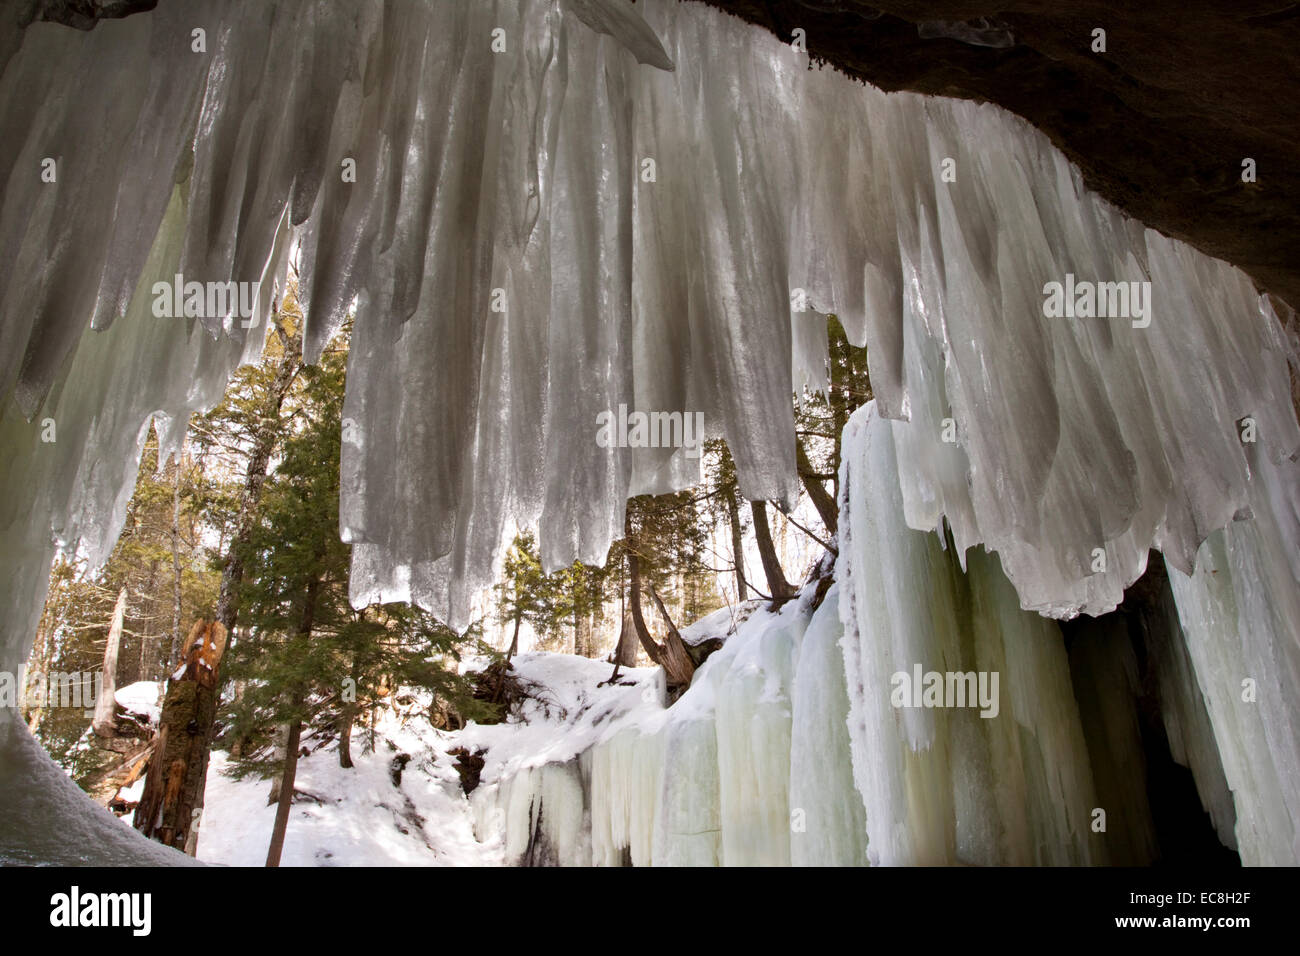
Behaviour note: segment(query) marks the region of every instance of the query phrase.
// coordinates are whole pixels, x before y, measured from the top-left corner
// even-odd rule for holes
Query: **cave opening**
[[[1130,865],[1240,867],[1234,834],[1236,813],[1213,736],[1202,693],[1191,670],[1164,559],[1152,550],[1144,574],[1126,590],[1124,599],[1114,611],[1097,617],[1081,617],[1059,622],[1070,661],[1071,679],[1081,715],[1100,805],[1110,808],[1107,831],[1121,837],[1107,840],[1114,864]]]

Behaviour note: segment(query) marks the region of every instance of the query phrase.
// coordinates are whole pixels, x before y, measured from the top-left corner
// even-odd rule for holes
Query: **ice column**
[[[903,522],[893,430],[871,404],[855,413],[846,430],[841,485],[840,599],[854,779],[865,800],[869,858],[877,864],[1082,864],[1104,862],[1103,846],[1089,828],[1095,798],[1087,751],[1071,687],[1069,667],[1059,630],[1052,621],[1020,609],[1017,595],[991,555],[972,550],[966,575],[936,535],[915,532]],[[997,675],[995,707],[950,706],[960,698],[939,698],[947,707],[893,706],[899,672],[911,679],[918,665],[921,672],[981,674],[990,690]]]
[[[1296,865],[1300,860],[1300,648],[1300,462],[1273,463],[1262,442],[1251,458],[1258,479],[1250,506],[1251,516],[1213,534],[1200,548],[1195,572],[1190,578],[1171,569],[1170,579],[1195,676],[1205,700],[1226,779],[1236,807],[1236,837],[1243,864]]]

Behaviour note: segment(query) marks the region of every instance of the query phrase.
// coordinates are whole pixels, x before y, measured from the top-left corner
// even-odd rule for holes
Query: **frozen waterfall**
[[[726,862],[1103,862],[1115,853],[1090,830],[1095,784],[1056,619],[1112,611],[1158,549],[1168,564],[1188,660],[1171,656],[1169,722],[1188,732],[1179,748],[1223,817],[1215,754],[1236,806],[1236,835],[1246,862],[1296,862],[1300,799],[1300,436],[1290,387],[1296,340],[1242,272],[1141,226],[1094,196],[1042,134],[993,106],[882,92],[809,65],[807,55],[706,6],[662,0],[358,0],[192,0],[81,31],[0,21],[0,400],[0,592],[7,607],[0,670],[17,671],[29,650],[54,549],[83,543],[93,559],[107,556],[121,527],[141,444],[153,417],[168,449],[189,413],[215,403],[232,369],[255,353],[292,248],[299,248],[309,356],[316,354],[355,302],[340,524],[353,549],[353,603],[411,599],[462,625],[513,524],[538,526],[546,566],[600,560],[621,530],[626,497],[694,482],[699,462],[671,449],[602,448],[595,416],[616,407],[703,412],[708,434],[726,436],[748,498],[790,500],[796,492],[791,391],[824,375],[813,324],[832,311],[868,353],[878,416],[853,423],[837,598],[712,661],[661,728],[614,740],[534,783],[570,809],[545,821],[573,858]],[[879,688],[901,659],[1002,673],[1003,713],[996,719],[910,710],[897,722]],[[1045,284],[1149,282],[1144,316],[1046,318]],[[259,283],[255,314],[157,318],[156,282]],[[6,782],[35,772],[11,729],[0,728]],[[603,807],[585,832],[572,815],[575,789]],[[806,840],[789,839],[791,809],[808,811]]]

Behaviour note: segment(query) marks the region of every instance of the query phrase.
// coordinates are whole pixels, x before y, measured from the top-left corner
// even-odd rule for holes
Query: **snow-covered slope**
[[[281,866],[440,866],[497,864],[502,856],[496,843],[476,841],[458,776],[435,731],[413,725],[402,726],[387,710],[376,729],[376,750],[364,752],[368,729],[354,733],[353,768],[341,769],[335,747],[323,748],[300,760],[295,789],[304,795],[296,798],[287,828]],[[238,781],[227,775],[228,754],[214,752],[210,765],[197,853],[199,861],[234,866],[264,866],[277,807],[267,804],[268,782],[252,776]],[[411,757],[400,775],[394,776],[399,753]]]
[[[435,730],[423,716],[410,717],[389,708],[381,709],[374,731],[375,746],[371,750],[369,726],[353,730],[353,768],[340,768],[336,743],[317,748],[299,761],[295,791],[299,791],[287,829],[282,865],[346,866],[351,865],[500,865],[508,859],[505,819],[494,818],[485,826],[475,805],[464,793],[451,750],[484,751],[481,795],[547,764],[567,761],[596,743],[609,723],[659,698],[656,672],[648,669],[624,669],[618,685],[599,686],[611,676],[611,664],[563,654],[531,653],[516,657],[514,671],[535,696],[523,701],[518,717],[496,725],[475,725],[451,732]],[[240,866],[263,866],[276,808],[267,804],[268,782],[252,776],[237,781],[228,774],[229,756],[220,750],[212,755],[197,857],[204,862]]]
[[[688,485],[699,465],[684,449],[606,447],[595,440],[597,415],[618,408],[704,413],[708,435],[726,435],[746,497],[788,500],[797,488],[790,397],[796,381],[823,376],[824,312],[835,311],[855,343],[865,343],[880,414],[890,419],[899,504],[907,529],[950,529],[960,556],[993,551],[1019,605],[1061,618],[1113,609],[1157,547],[1177,574],[1199,576],[1176,591],[1221,750],[1249,756],[1228,771],[1249,797],[1258,858],[1297,857],[1297,525],[1300,442],[1287,365],[1296,345],[1243,273],[1129,220],[1085,190],[1077,172],[1035,129],[991,106],[882,92],[808,66],[807,54],[700,4],[645,0],[634,6],[668,57],[664,60],[623,0],[315,4],[302,0],[192,0],[78,32],[42,22],[0,39],[0,255],[12,266],[0,273],[0,602],[0,669],[17,672],[32,643],[54,547],[83,541],[92,563],[108,554],[121,527],[145,428],[157,413],[167,455],[189,413],[216,403],[232,368],[255,353],[293,239],[300,240],[308,354],[315,354],[355,301],[340,522],[354,548],[355,601],[412,599],[458,624],[493,569],[509,524],[536,526],[547,568],[600,559],[620,529],[628,495]],[[695,857],[793,853],[727,829],[754,796],[735,781],[777,795],[782,699],[806,622],[790,620],[696,686],[699,718],[604,738],[563,778],[546,771],[524,791],[570,793],[592,775],[592,855]],[[0,855],[40,830],[51,848],[77,804],[29,788],[52,775],[13,730],[0,729],[1,768],[19,767],[0,817]],[[157,316],[155,283],[260,283],[254,315]],[[1140,314],[1048,317],[1046,284],[1079,281],[1147,284]],[[686,800],[721,814],[718,834],[682,832],[675,815]],[[741,757],[735,722],[754,721],[773,749]],[[1273,690],[1253,712],[1236,703],[1245,678]],[[623,760],[645,782],[600,783]],[[924,608],[869,608],[869,613],[924,620]],[[718,780],[677,781],[678,760]],[[881,545],[914,547],[898,527]],[[1221,529],[1254,513],[1256,530]]]

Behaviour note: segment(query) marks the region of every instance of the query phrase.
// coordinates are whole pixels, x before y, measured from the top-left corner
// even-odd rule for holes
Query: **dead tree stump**
[[[212,734],[218,707],[218,669],[226,643],[226,631],[219,622],[197,620],[182,650],[182,664],[171,678],[161,713],[159,734],[149,764],[144,791],[133,825],[147,837],[192,855],[196,852],[197,824],[201,814]]]

